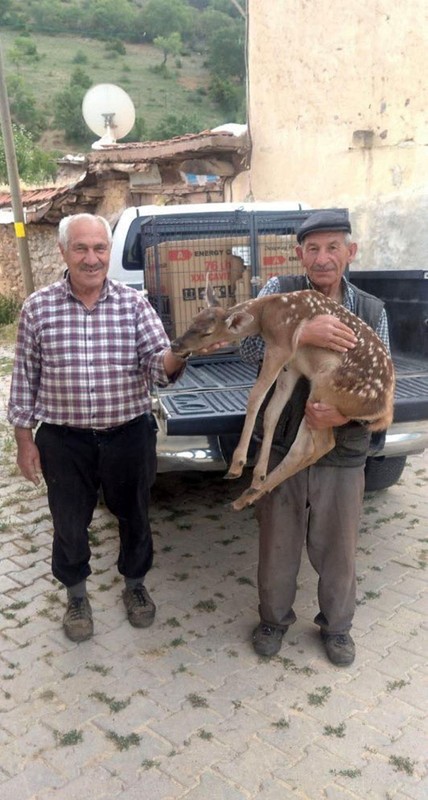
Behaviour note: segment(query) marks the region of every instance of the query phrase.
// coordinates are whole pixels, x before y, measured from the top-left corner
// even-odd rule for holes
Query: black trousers
[[[67,587],[73,586],[86,578],[92,572],[89,563],[91,554],[88,537],[88,530],[98,499],[98,493],[101,486],[106,506],[118,519],[120,543],[117,570],[127,578],[143,578],[152,565],[153,545],[148,513],[151,487],[156,476],[156,424],[151,414],[145,414],[125,425],[108,431],[78,429],[42,423],[36,434],[35,441],[40,453],[42,470],[47,486],[49,507],[53,518],[54,530],[52,554],[52,574]]]

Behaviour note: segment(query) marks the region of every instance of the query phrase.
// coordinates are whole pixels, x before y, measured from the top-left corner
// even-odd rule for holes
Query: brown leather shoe
[[[76,597],[69,599],[66,611],[63,620],[63,626],[65,634],[71,641],[76,642],[84,641],[92,637],[94,628],[93,625],[92,611],[88,598],[85,596],[81,598]]]
[[[145,586],[141,582],[133,588],[125,588],[122,593],[124,603],[127,613],[128,619],[131,625],[135,627],[142,628],[148,627],[153,623],[156,611],[156,607],[149,594]]]
[[[281,628],[261,622],[253,631],[252,641],[255,652],[260,656],[271,657],[277,654],[281,647],[283,637],[289,627]]]
[[[325,631],[321,630],[321,637],[328,657],[331,662],[338,666],[347,666],[353,663],[355,656],[355,644],[349,633],[337,634],[329,634]]]

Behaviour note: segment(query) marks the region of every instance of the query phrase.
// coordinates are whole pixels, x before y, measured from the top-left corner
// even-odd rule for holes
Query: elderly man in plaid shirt
[[[150,390],[153,384],[165,385],[179,376],[185,361],[172,353],[162,323],[149,302],[136,291],[107,277],[112,239],[110,226],[104,218],[87,214],[78,214],[62,220],[59,227],[59,247],[68,269],[64,279],[34,293],[24,302],[19,325],[8,417],[14,427],[18,450],[18,465],[24,477],[38,485],[41,470],[47,485],[49,505],[54,525],[52,568],[54,576],[67,588],[68,602],[63,622],[65,634],[73,641],[83,641],[93,635],[92,611],[86,593],[86,579],[91,573],[88,531],[101,485],[107,507],[118,518],[120,541],[118,568],[125,581],[123,598],[129,621],[134,627],[148,627],[154,620],[155,606],[144,584],[144,577],[152,565],[153,547],[148,513],[150,489],[156,474],[156,425],[151,412]]]

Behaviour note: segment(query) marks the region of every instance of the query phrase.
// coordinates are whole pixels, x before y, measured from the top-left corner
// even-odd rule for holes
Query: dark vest
[[[360,423],[351,421],[347,424],[334,429],[336,444],[335,448],[320,459],[316,464],[324,466],[358,466],[365,463],[369,446],[371,435]],[[306,403],[310,390],[309,380],[302,376],[298,381],[290,399],[284,407],[276,427],[273,439],[272,447],[285,455],[292,445],[303,417]],[[355,314],[376,331],[384,306],[382,301],[352,285],[356,298]],[[279,276],[280,292],[287,292],[307,289],[307,281],[304,275],[296,276]],[[274,390],[273,386],[264,401],[257,417],[254,430],[254,437],[256,441],[260,441],[263,434],[263,417],[264,411]]]

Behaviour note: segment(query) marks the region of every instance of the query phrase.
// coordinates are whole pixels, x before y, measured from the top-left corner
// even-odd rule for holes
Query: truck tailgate
[[[396,387],[394,409],[394,422],[401,422],[428,419],[428,360],[424,358],[413,358],[408,355],[393,354],[397,382]]]
[[[248,395],[257,375],[257,368],[242,361],[236,353],[205,358],[195,358],[189,362],[183,375],[177,382],[158,393],[160,413],[165,422],[167,435],[183,435],[239,433],[245,417]]]
[[[223,355],[192,359],[188,364],[183,376],[174,384],[159,392],[159,412],[164,421],[167,434],[185,436],[240,433],[243,424],[249,392],[256,378],[257,370],[255,366],[243,362],[236,353]],[[394,422],[406,422],[428,418],[428,361],[398,354],[393,356],[397,378],[395,400]]]

